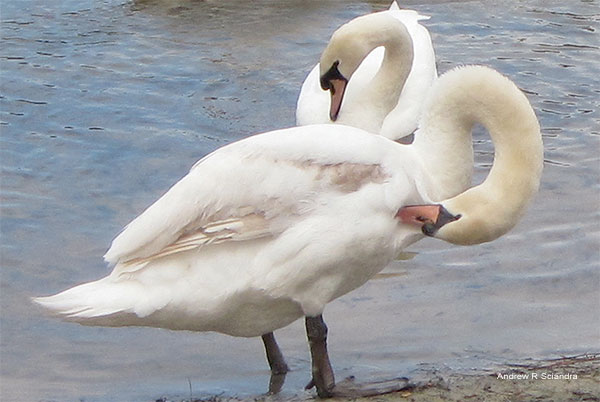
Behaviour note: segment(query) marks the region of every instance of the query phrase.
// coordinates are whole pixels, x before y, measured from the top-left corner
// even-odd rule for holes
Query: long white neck
[[[458,195],[470,187],[472,183],[474,161],[471,129],[474,123],[466,122],[458,123],[454,121],[446,121],[453,118],[452,104],[445,105],[439,104],[432,109],[430,105],[434,99],[430,97],[430,101],[424,105],[422,118],[419,129],[415,133],[415,138],[411,146],[425,163],[423,167],[431,183],[427,194],[431,201],[437,202]]]
[[[413,43],[409,33],[405,26],[398,20],[386,14],[379,14],[385,18],[381,23],[378,38],[372,42],[377,48],[377,41],[379,46],[384,46],[385,50],[384,57],[380,68],[365,92],[362,101],[363,105],[373,105],[381,114],[381,121],[393,110],[397,103],[405,83],[411,71],[414,54],[413,51]]]
[[[431,86],[438,76],[436,67],[435,54],[430,34],[426,28],[419,21],[430,17],[421,16],[413,10],[394,11],[394,16],[402,21],[406,26],[413,42],[413,58],[412,67],[404,85],[395,107],[385,118],[380,131],[380,135],[394,140],[402,138],[413,133],[417,129],[424,102]]]
[[[440,165],[455,166],[461,162],[451,159],[466,157],[466,143],[470,144],[470,133],[474,123],[481,123],[488,131],[494,144],[495,152],[493,167],[483,183],[440,203],[453,215],[461,214],[461,218],[442,227],[435,237],[457,244],[475,244],[490,241],[504,234],[516,224],[524,212],[527,205],[538,190],[543,164],[543,147],[538,120],[525,95],[509,80],[492,69],[479,66],[469,66],[453,70],[439,79],[430,95],[422,125],[426,138],[421,141],[429,144],[433,151],[425,160],[430,160],[435,169],[441,169]],[[446,172],[443,174],[463,176],[464,172]]]

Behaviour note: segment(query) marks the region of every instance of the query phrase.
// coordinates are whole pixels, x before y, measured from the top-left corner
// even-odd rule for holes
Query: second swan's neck
[[[411,37],[406,27],[400,21],[389,15],[385,14],[380,15],[385,18],[385,23],[381,22],[380,29],[379,45],[384,46],[385,50],[384,56],[380,68],[375,76],[372,80],[364,96],[364,103],[369,104],[377,105],[383,114],[383,118],[393,110],[397,103],[405,83],[411,71],[414,57],[413,42]]]

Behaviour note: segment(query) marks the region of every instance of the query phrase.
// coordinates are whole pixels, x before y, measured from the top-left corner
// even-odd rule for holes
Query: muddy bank
[[[573,357],[505,366],[491,372],[476,375],[452,373],[439,374],[437,383],[433,377],[431,384],[424,384],[412,390],[391,394],[386,398],[373,398],[369,400],[395,400],[400,399],[408,401],[499,401],[600,401],[600,355],[585,355]]]
[[[329,401],[340,401],[349,400],[357,402],[386,401],[434,402],[441,401],[483,401],[490,402],[513,401],[600,401],[600,354],[589,354],[576,356],[506,365],[475,374],[446,371],[429,371],[421,373],[418,379],[409,381],[404,390],[377,396],[348,398],[333,398]],[[248,399],[224,398],[217,396],[201,399],[190,399],[195,402],[228,402],[248,400],[261,401],[294,402],[312,400],[315,395],[308,393],[292,397],[264,396]],[[156,402],[174,402],[175,400],[160,397]],[[178,402],[191,401],[188,399],[178,400]]]

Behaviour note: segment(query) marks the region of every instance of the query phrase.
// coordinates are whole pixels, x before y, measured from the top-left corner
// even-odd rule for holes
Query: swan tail
[[[131,287],[134,284],[110,281],[108,277],[100,280],[79,285],[52,296],[32,298],[32,301],[50,311],[52,315],[57,316],[67,321],[77,322],[86,325],[101,325],[118,326],[123,325],[118,318],[111,323],[111,319],[128,315],[133,315],[139,317],[150,312],[136,311],[136,301],[134,297],[138,292]]]

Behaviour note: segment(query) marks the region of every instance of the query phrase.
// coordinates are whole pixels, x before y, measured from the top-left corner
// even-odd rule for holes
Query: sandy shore
[[[438,379],[432,377],[430,383],[418,385],[413,389],[399,392],[382,397],[355,399],[357,401],[384,401],[401,400],[418,402],[423,401],[433,402],[442,401],[487,401],[491,402],[514,401],[600,401],[600,354],[579,356],[524,364],[510,365],[493,372],[474,375],[453,373],[438,374]]]
[[[600,401],[600,354],[588,354],[577,356],[519,364],[506,365],[495,370],[474,374],[432,371],[424,373],[416,383],[408,382],[404,390],[377,396],[336,398],[328,399],[332,401],[344,401],[349,400],[358,402],[387,401],[427,402],[448,401],[488,401],[492,402],[521,401]],[[249,399],[253,401],[272,401],[291,402],[313,400],[313,394],[303,394],[295,397],[263,396]],[[215,397],[205,399],[196,399],[192,402],[227,402],[240,401],[245,399]],[[156,402],[172,402],[167,399],[160,399]]]

